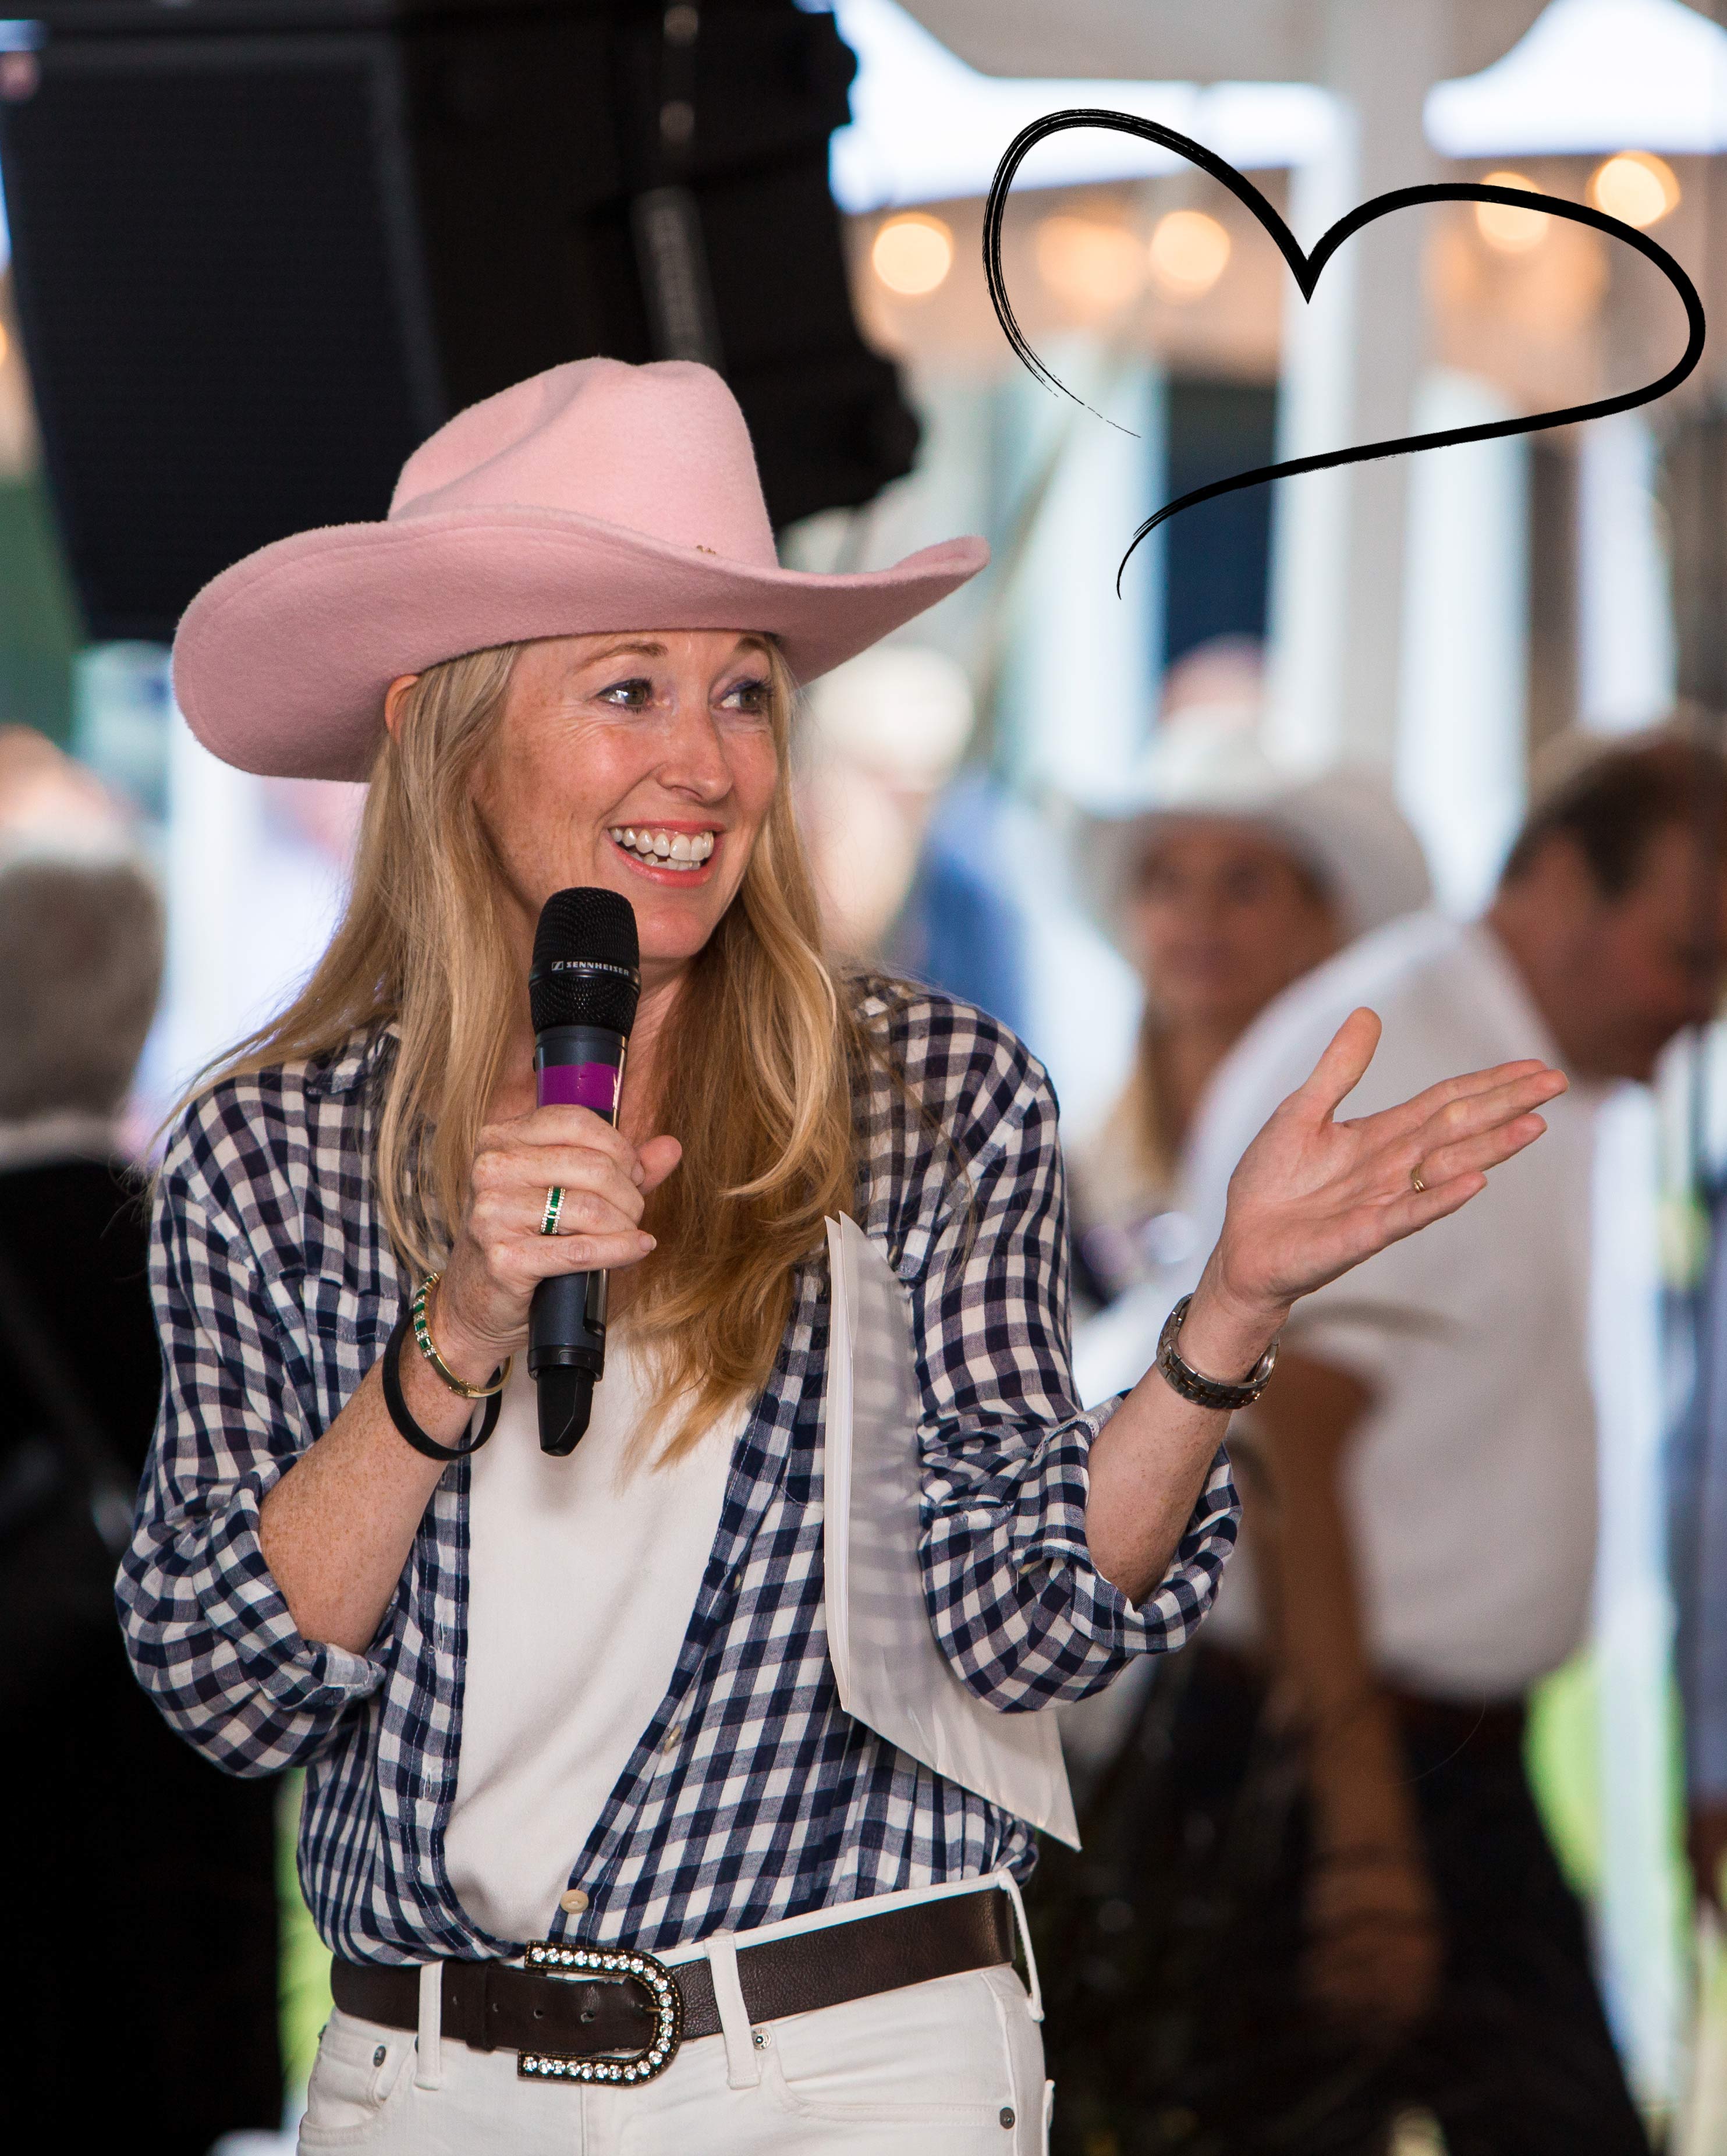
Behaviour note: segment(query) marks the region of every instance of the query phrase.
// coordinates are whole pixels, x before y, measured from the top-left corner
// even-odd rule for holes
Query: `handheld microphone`
[[[578,887],[557,892],[546,902],[538,920],[529,980],[538,1105],[574,1102],[616,1123],[627,1039],[634,1024],[640,995],[639,941],[635,912],[628,899],[606,888]],[[540,1281],[532,1298],[527,1368],[537,1385],[541,1450],[550,1455],[568,1455],[589,1426],[594,1385],[604,1376],[609,1275],[600,1270],[563,1275]]]

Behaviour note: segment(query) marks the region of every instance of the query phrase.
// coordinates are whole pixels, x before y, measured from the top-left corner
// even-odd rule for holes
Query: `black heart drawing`
[[[1117,593],[1128,559],[1152,531],[1181,511],[1231,492],[1281,478],[1380,458],[1542,430],[1637,408],[1668,393],[1694,372],[1704,349],[1707,326],[1701,300],[1692,281],[1672,255],[1641,230],[1592,208],[1534,191],[1468,182],[1419,185],[1386,192],[1357,207],[1335,222],[1307,253],[1274,207],[1244,175],[1195,139],[1137,116],[1108,110],[1072,109],[1047,114],[1021,130],[1005,152],[990,185],[984,222],[983,253],[989,294],[1003,331],[1020,362],[1047,387],[1092,410],[1043,363],[1023,334],[1007,295],[1001,264],[1001,235],[1007,196],[1020,166],[1032,146],[1053,134],[1079,127],[1101,128],[1139,137],[1169,149],[1210,175],[1239,199],[1274,240],[1306,301],[1310,300],[1328,262],[1344,243],[1371,222],[1406,208],[1435,202],[1488,203],[1539,210],[1597,229],[1633,248],[1656,265],[1680,295],[1690,332],[1684,352],[1675,365],[1659,378],[1630,392],[1534,415],[1375,442],[1267,465],[1195,489],[1162,506],[1138,528],[1118,569]]]

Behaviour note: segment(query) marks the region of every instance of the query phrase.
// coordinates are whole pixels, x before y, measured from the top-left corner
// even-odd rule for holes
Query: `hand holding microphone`
[[[655,1245],[640,1225],[645,1197],[676,1167],[681,1151],[676,1139],[658,1136],[636,1148],[614,1127],[625,1048],[635,1012],[635,927],[628,900],[601,888],[556,893],[542,909],[531,974],[538,1107],[481,1131],[471,1171],[469,1207],[438,1290],[433,1327],[445,1359],[477,1378],[525,1345],[539,1391],[542,1444],[548,1451],[570,1451],[585,1427],[592,1388],[603,1372],[606,1272],[640,1262]],[[559,1191],[555,1233],[543,1233],[552,1191]]]

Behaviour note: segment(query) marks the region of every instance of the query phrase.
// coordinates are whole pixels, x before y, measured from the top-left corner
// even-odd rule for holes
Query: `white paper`
[[[849,1714],[932,1768],[1076,1848],[1080,1845],[1056,1717],[1050,1711],[1000,1714],[964,1686],[938,1645],[928,1618],[919,1556],[921,1476],[917,1439],[917,1392],[904,1290],[884,1257],[848,1216],[827,1222],[832,1301],[825,1440],[825,1553],[829,1645],[841,1703]]]

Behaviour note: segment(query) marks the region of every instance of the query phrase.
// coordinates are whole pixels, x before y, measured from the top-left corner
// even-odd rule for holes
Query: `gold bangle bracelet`
[[[485,1386],[470,1385],[459,1378],[444,1361],[433,1339],[428,1316],[429,1301],[442,1275],[434,1270],[423,1279],[412,1301],[412,1326],[416,1343],[422,1355],[447,1388],[466,1400],[486,1399],[501,1392],[507,1383],[513,1363],[513,1355],[493,1373],[492,1381]]]

